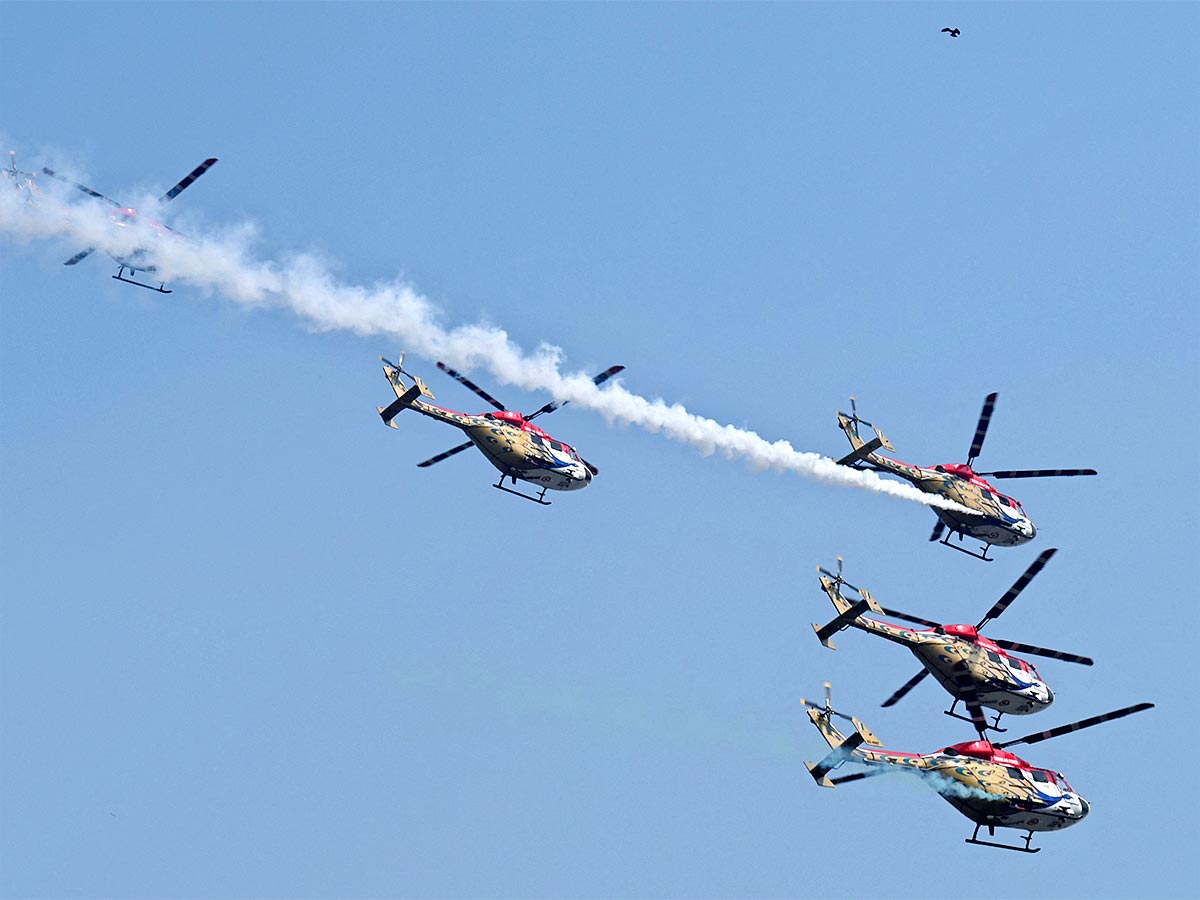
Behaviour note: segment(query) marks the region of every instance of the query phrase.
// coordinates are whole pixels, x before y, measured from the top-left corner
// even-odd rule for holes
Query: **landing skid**
[[[939,543],[983,561],[994,561],[994,558],[987,556],[987,552],[991,545],[986,543],[982,548],[982,553],[977,553],[961,546],[957,546],[949,541],[950,534],[948,533]],[[961,534],[958,541],[962,541]]]
[[[970,722],[974,726],[974,719],[967,715],[962,715],[954,712],[954,708],[961,702],[961,697],[950,704],[950,709],[942,709],[942,713],[949,716],[953,719],[957,719],[961,722]],[[1000,728],[1000,717],[1004,713],[996,713],[996,719],[990,726],[988,723],[988,718],[984,717],[983,723],[984,731],[1008,731],[1008,728]],[[983,709],[981,706],[978,713],[983,716]],[[983,737],[982,732],[979,737]]]
[[[492,486],[503,491],[541,505],[547,506],[552,505],[550,501],[545,501],[544,497],[548,487],[543,487],[539,495],[535,497],[507,487],[503,486],[504,478],[510,477],[515,485],[517,481],[515,477],[502,475],[498,482]]]
[[[1025,845],[1024,847],[977,839],[978,831],[983,826],[977,824],[973,833],[972,838],[964,840],[966,843],[1003,849],[1007,849],[1019,852],[1028,853],[1039,853],[1041,848],[1032,848],[1030,845],[1033,835],[1033,830],[1029,831],[1023,838]],[[989,825],[989,832],[994,835],[994,827]]]
[[[955,713],[953,710],[958,701],[955,701],[950,710],[944,710],[944,714],[956,719],[973,724],[975,719]],[[985,730],[990,730],[1002,733],[1006,732],[1008,728],[1002,728],[998,726],[1001,714],[997,714],[994,724],[987,724],[985,719]]]
[[[165,283],[160,283],[158,287],[128,278],[123,277],[126,267],[121,266],[118,274],[111,277],[114,279],[129,284],[141,287],[165,294],[174,292],[165,288]],[[130,269],[131,274],[135,274],[136,270]]]

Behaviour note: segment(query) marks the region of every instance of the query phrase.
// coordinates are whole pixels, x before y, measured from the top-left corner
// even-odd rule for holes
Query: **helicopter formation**
[[[805,764],[814,780],[824,788],[899,771],[917,775],[976,826],[967,843],[1031,853],[1034,833],[1068,828],[1088,815],[1091,807],[1059,771],[1030,765],[1006,748],[1036,743],[1153,708],[1144,702],[1011,740],[992,742],[990,733],[1004,734],[1003,715],[1030,716],[1049,708],[1056,696],[1034,665],[1019,653],[1092,667],[1089,657],[1005,639],[984,637],[980,632],[1007,609],[1058,551],[1046,549],[976,624],[944,624],[882,606],[870,591],[847,582],[839,556],[836,573],[817,566],[820,587],[838,613],[827,624],[812,626],[820,643],[833,650],[832,636],[851,627],[907,648],[923,668],[881,704],[891,708],[930,675],[954,698],[945,715],[972,725],[978,738],[922,755],[889,751],[859,719],[834,710],[828,682],[823,704],[801,699],[809,717],[831,749],[819,762]],[[403,353],[397,363],[379,357],[395,400],[376,409],[384,424],[396,430],[398,415],[407,409],[461,430],[468,440],[417,464],[425,469],[474,446],[500,474],[494,488],[547,507],[546,491],[577,491],[589,486],[600,471],[571,445],[555,438],[531,421],[562,408],[568,400],[552,400],[528,415],[513,411],[461,373],[439,361],[437,367],[494,408],[474,415],[440,407],[423,379],[405,370]],[[991,547],[1017,547],[1034,539],[1038,532],[1021,502],[996,490],[986,479],[1097,475],[1094,469],[974,470],[999,395],[987,395],[965,463],[920,467],[881,455],[879,449],[896,450],[879,428],[859,416],[854,396],[849,414],[837,411],[837,425],[851,443],[851,452],[836,461],[839,465],[897,476],[927,493],[951,500],[970,512],[936,508],[937,522],[929,539],[989,563]],[[136,279],[137,272],[156,273],[147,246],[113,257],[119,268],[114,280],[167,294],[172,292],[161,281],[156,285]],[[140,220],[138,212],[44,167],[41,172],[115,208],[108,217],[113,228],[127,228]],[[0,171],[33,204],[40,194],[34,174],[19,170],[12,152],[9,167]],[[218,161],[208,157],[159,199],[170,203]],[[1023,846],[978,838],[983,827],[993,839],[997,828],[1025,830]],[[148,219],[154,238],[180,236],[171,227]],[[625,369],[616,364],[592,377],[597,387]],[[90,246],[64,262],[74,266],[96,250]],[[830,774],[850,763],[862,770],[832,778]],[[961,545],[966,537],[983,542],[978,553]],[[835,717],[852,723],[849,736],[837,728]],[[519,483],[533,486],[536,495],[517,490]],[[902,620],[921,629],[883,619]]]
[[[1005,611],[1058,551],[1046,549],[976,624],[945,624],[882,606],[870,591],[845,581],[841,556],[835,573],[817,566],[820,587],[838,612],[827,624],[812,626],[820,643],[833,650],[832,635],[851,627],[906,647],[922,665],[921,670],[881,704],[891,708],[930,675],[954,698],[945,715],[972,724],[979,739],[950,745],[927,755],[883,751],[881,743],[861,721],[833,709],[828,682],[824,705],[801,699],[808,716],[832,750],[818,763],[805,763],[815,781],[823,788],[899,771],[917,775],[976,826],[966,843],[1028,853],[1041,851],[1031,845],[1035,833],[1063,829],[1086,818],[1091,808],[1061,772],[1031,765],[1005,748],[1043,741],[1153,708],[1147,701],[1012,740],[993,742],[988,733],[1008,730],[1000,726],[1002,715],[1032,715],[1049,708],[1056,696],[1033,663],[1016,654],[1026,654],[1092,667],[1092,658],[1021,642],[982,636],[981,630]],[[925,492],[957,502],[970,513],[937,508],[938,521],[929,539],[990,563],[990,547],[1016,547],[1033,540],[1038,532],[1021,502],[996,490],[986,479],[1097,475],[1095,469],[1056,469],[976,471],[973,466],[981,451],[999,394],[986,396],[965,463],[921,467],[880,455],[878,449],[895,449],[879,428],[859,416],[854,396],[849,414],[838,410],[837,422],[853,448],[837,464],[898,476]],[[994,840],[997,827],[1023,830],[1021,845]],[[860,764],[860,771],[831,778],[830,773],[845,764]],[[851,722],[855,729],[848,737],[835,727],[835,716]],[[967,537],[984,542],[978,553],[958,545]],[[919,629],[870,617],[868,613],[925,627]],[[860,431],[864,426],[874,433],[868,440]],[[989,840],[979,839],[980,829],[986,828]],[[959,544],[950,543],[950,534],[958,535]],[[955,711],[961,702],[967,715]],[[990,722],[983,709],[995,714]]]
[[[1015,653],[1030,654],[1088,666],[1094,665],[1091,658],[1010,640],[984,638],[979,630],[1003,613],[1058,550],[1045,550],[976,625],[939,623],[881,606],[870,591],[850,584],[843,577],[841,557],[836,573],[817,567],[821,587],[840,614],[824,626],[812,625],[817,637],[826,648],[836,649],[829,638],[839,631],[852,627],[908,647],[924,668],[883,702],[883,708],[894,705],[931,674],[954,699],[946,715],[973,724],[979,740],[949,746],[932,754],[919,755],[861,749],[862,745],[883,746],[859,720],[833,710],[828,682],[824,706],[802,699],[809,717],[833,749],[820,763],[805,763],[817,784],[828,787],[896,771],[915,772],[977,826],[967,843],[1034,853],[1031,841],[1035,832],[1058,830],[1081,821],[1091,808],[1060,772],[1037,768],[1005,750],[1009,746],[1035,743],[1152,708],[1152,703],[1142,703],[999,744],[988,739],[988,732],[1006,732],[999,724],[1002,715],[1032,715],[1051,706],[1055,695],[1035,666]],[[1023,846],[977,839],[983,826],[992,838],[997,827],[1026,830]],[[866,770],[831,779],[828,773],[846,763],[861,763]],[[865,617],[867,612],[928,626],[920,630]],[[855,732],[847,738],[833,723],[834,715],[852,722]],[[997,713],[993,721],[987,722],[984,706]],[[969,715],[954,712],[960,701]],[[854,596],[842,594],[847,587]]]

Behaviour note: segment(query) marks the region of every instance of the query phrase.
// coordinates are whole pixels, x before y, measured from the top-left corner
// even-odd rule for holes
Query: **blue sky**
[[[815,452],[844,453],[834,414],[851,393],[912,463],[963,462],[984,394],[1001,393],[980,463],[986,468],[1095,466],[1099,478],[1010,483],[1041,530],[1036,542],[984,564],[925,542],[934,516],[916,504],[750,468],[568,406],[544,423],[602,469],[594,485],[542,509],[491,490],[485,461],[467,453],[427,471],[414,466],[458,437],[424,418],[383,429],[373,409],[391,398],[375,357],[403,349],[381,338],[313,329],[284,310],[251,310],[187,283],[166,297],[115,283],[103,256],[67,270],[70,242],[0,243],[0,464],[0,615],[0,878],[5,896],[961,896],[965,877],[985,896],[1194,896],[1182,774],[1160,756],[1195,739],[1190,633],[1199,496],[1188,462],[1197,435],[1197,6],[1186,4],[536,5],[6,4],[0,132],[26,169],[70,166],[117,199],[162,191],[210,154],[222,161],[174,203],[169,222],[189,234],[254,222],[257,259],[318,253],[347,285],[404,277],[443,310],[446,324],[493,323],[528,350],[550,341],[576,370],[626,364],[626,388]],[[924,786],[885,780],[819,791],[802,767],[825,747],[798,704],[832,680],[836,705],[863,718],[889,747],[925,752],[972,737],[930,683],[890,710],[877,705],[916,670],[907,653],[852,632],[824,651],[808,626],[831,616],[812,569],[844,555],[850,578],[890,605],[939,620],[975,622],[1044,548],[1061,551],[990,633],[1095,657],[1095,668],[1042,665],[1059,698],[1047,714],[1010,723],[1018,735],[1146,699],[1154,712],[1023,750],[1030,762],[1065,771],[1094,810],[1029,858],[963,845],[971,825]],[[424,360],[410,360],[448,406],[476,412],[481,404]],[[511,406],[529,411],[548,399],[475,376]]]

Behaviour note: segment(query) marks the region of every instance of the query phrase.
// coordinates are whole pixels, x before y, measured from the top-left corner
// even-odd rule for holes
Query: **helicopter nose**
[[[1046,707],[1050,705],[1054,702],[1055,695],[1051,688],[1047,685],[1043,685],[1045,696],[1043,703]]]
[[[1088,815],[1090,811],[1090,803],[1081,796],[1076,795],[1080,805],[1080,810],[1078,818],[1082,819]]]

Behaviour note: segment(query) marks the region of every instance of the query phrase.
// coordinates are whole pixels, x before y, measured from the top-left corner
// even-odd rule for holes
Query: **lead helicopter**
[[[1031,853],[1041,850],[1030,846],[1034,832],[1061,830],[1077,823],[1088,815],[1091,804],[1077,793],[1061,772],[1034,766],[1004,749],[1018,744],[1032,744],[1152,708],[1155,704],[1145,702],[998,744],[981,740],[951,745],[929,754],[914,754],[883,750],[863,750],[862,744],[882,748],[880,740],[857,718],[838,712],[831,707],[830,685],[826,682],[824,706],[802,699],[808,716],[833,750],[817,763],[804,763],[819,786],[830,787],[878,775],[900,772],[915,773],[976,826],[967,843]],[[1024,830],[1024,847],[977,838],[984,826],[992,838],[997,827]],[[830,779],[829,773],[847,762],[863,764],[866,770]],[[833,723],[834,715],[852,723],[855,730],[848,738]]]
[[[477,446],[501,474],[495,488],[542,505],[552,505],[544,499],[547,489],[567,491],[582,489],[590,483],[599,470],[580,456],[574,448],[555,439],[530,421],[537,416],[554,412],[570,401],[551,401],[527,416],[510,410],[463,375],[438,361],[438,368],[468,388],[498,411],[474,415],[448,410],[427,402],[435,397],[421,378],[403,370],[404,353],[398,364],[381,357],[384,372],[397,397],[390,406],[377,408],[383,423],[397,429],[394,419],[403,409],[409,409],[461,429],[471,439],[420,463],[417,467],[428,467],[473,446]],[[541,488],[540,494],[533,496],[504,486],[505,478],[511,479],[514,489],[519,479]],[[592,380],[598,386],[625,368],[618,365],[599,373]],[[410,387],[402,378],[407,377],[414,383]]]
[[[1032,663],[1009,654],[1014,651],[1091,666],[1094,660],[1086,657],[1008,640],[990,640],[979,633],[991,620],[998,618],[1058,551],[1054,548],[1044,551],[976,625],[938,623],[880,606],[869,591],[850,585],[842,576],[842,560],[839,556],[836,575],[818,566],[820,584],[840,614],[824,626],[812,625],[822,645],[836,650],[830,639],[834,633],[851,626],[907,647],[925,667],[882,704],[885,708],[895,704],[931,673],[955,699],[946,715],[973,723],[982,739],[988,730],[1003,732],[999,725],[1002,714],[1026,715],[1038,712],[1052,704],[1055,696]],[[867,611],[928,626],[925,632],[863,617]],[[998,712],[992,723],[988,723],[981,707]],[[859,594],[855,601],[841,594],[843,586]],[[968,717],[954,712],[960,702],[964,703]]]
[[[1068,469],[1006,470],[978,473],[971,468],[982,447],[998,394],[993,392],[986,397],[966,463],[920,467],[878,455],[875,451],[882,447],[894,451],[894,447],[877,427],[857,415],[855,398],[851,397],[852,414],[838,412],[838,423],[853,447],[853,452],[836,461],[840,465],[889,473],[909,481],[924,492],[938,495],[973,510],[977,514],[966,514],[938,508],[934,510],[939,519],[929,539],[985,561],[991,561],[986,552],[992,546],[1017,546],[1033,539],[1037,530],[1020,502],[997,491],[983,476],[998,478],[1019,478],[1097,475],[1095,469]],[[950,543],[948,534],[942,539],[945,529],[959,535],[960,544],[965,535],[984,541],[982,552],[978,553]],[[858,433],[860,424],[871,428],[875,435],[869,442]]]
[[[118,273],[112,276],[115,280],[167,294],[173,292],[165,288],[165,283],[160,281],[157,286],[139,281],[132,277],[125,277],[126,270],[133,277],[140,271],[150,273],[156,272],[156,266],[145,262],[149,249],[141,247],[121,256],[109,254],[119,267]],[[108,218],[115,227],[126,228],[139,224],[141,217],[136,209],[124,206],[84,185],[68,180],[51,169],[43,167],[43,173],[71,185],[80,191],[115,208]],[[158,203],[170,202],[218,162],[217,158],[208,158],[194,169],[172,188],[159,198]],[[165,234],[179,236],[179,232],[160,222],[145,219],[156,235]],[[64,262],[66,266],[74,266],[95,251],[96,247],[89,247]]]

